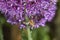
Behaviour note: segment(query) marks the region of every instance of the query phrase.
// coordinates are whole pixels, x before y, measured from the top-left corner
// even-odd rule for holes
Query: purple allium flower
[[[30,28],[38,28],[40,26],[45,26],[45,25],[47,21],[50,22],[54,16],[55,14],[55,12],[57,8],[56,6],[57,0],[0,0],[0,11],[2,11],[6,18],[8,23],[15,24],[20,24],[20,28],[26,28],[26,24],[28,24],[33,27]],[[28,19],[28,23],[26,23],[26,19],[25,16],[27,16],[29,20]]]

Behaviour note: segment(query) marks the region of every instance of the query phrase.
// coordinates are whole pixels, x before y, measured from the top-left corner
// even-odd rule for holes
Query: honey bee
[[[34,26],[34,21],[33,20],[29,20],[28,22],[30,26],[31,25],[33,28]],[[23,24],[26,24],[26,22],[23,22]]]
[[[34,21],[33,20],[29,20],[29,24],[33,27],[34,27]]]

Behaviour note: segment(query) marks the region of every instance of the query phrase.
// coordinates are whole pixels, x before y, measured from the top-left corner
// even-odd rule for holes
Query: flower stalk
[[[27,26],[28,38],[28,40],[32,40],[31,33],[30,27],[28,26]]]
[[[27,28],[28,36],[28,40],[33,40],[31,35],[31,31],[30,28],[29,23],[26,24]],[[25,16],[26,18],[26,22],[29,22],[29,20],[27,16]]]

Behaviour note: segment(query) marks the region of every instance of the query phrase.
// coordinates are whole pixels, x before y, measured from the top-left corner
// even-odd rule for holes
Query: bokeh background
[[[31,36],[32,35],[33,40],[60,40],[60,0],[58,0],[57,5],[56,15],[55,16],[51,22],[47,22],[45,27],[41,27],[36,29],[31,30],[32,32]],[[6,22],[6,20],[3,14],[2,15],[0,11],[0,40],[28,40],[27,36],[27,32],[26,29],[20,29],[19,30],[18,25],[12,25]]]

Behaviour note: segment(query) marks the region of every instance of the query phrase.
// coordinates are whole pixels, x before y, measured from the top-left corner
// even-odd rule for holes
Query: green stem
[[[30,27],[27,27],[28,36],[28,40],[32,40],[31,33]]]
[[[3,40],[3,36],[2,29],[2,25],[0,25],[0,40]]]
[[[28,38],[28,40],[32,40],[31,33],[30,27],[29,24],[26,24],[27,26]],[[26,22],[29,22],[29,20],[27,16],[25,16],[26,20]]]

